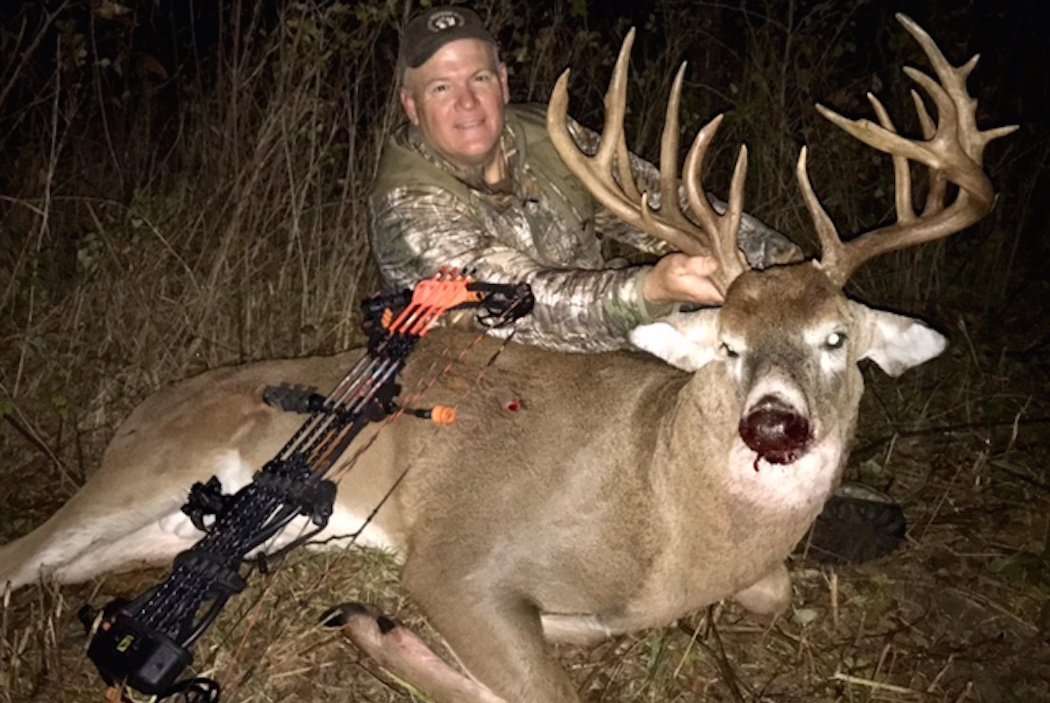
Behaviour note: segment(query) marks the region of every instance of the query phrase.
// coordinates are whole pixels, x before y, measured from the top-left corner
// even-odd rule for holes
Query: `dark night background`
[[[1040,2],[943,2],[909,3],[854,2],[729,3],[647,2],[581,2],[515,3],[490,1],[476,6],[500,37],[512,74],[512,90],[516,100],[544,100],[558,71],[574,66],[573,111],[588,124],[600,125],[600,100],[612,56],[627,26],[640,27],[631,104],[635,149],[654,158],[663,99],[675,63],[690,60],[685,109],[685,133],[718,110],[731,113],[722,147],[746,140],[758,159],[770,159],[751,177],[749,207],[804,240],[805,223],[793,221],[783,210],[792,205],[791,156],[803,142],[812,142],[819,188],[822,135],[830,132],[810,106],[819,99],[852,116],[868,113],[863,93],[873,89],[906,121],[912,119],[901,103],[909,84],[899,75],[901,60],[923,64],[917,50],[893,20],[893,12],[904,11],[929,28],[953,60],[978,51],[983,59],[972,82],[981,101],[982,124],[1020,123],[1023,131],[1008,143],[994,145],[988,157],[1008,204],[1013,195],[1004,178],[1022,183],[1021,201],[996,213],[1018,229],[1009,281],[999,280],[997,305],[1011,304],[1019,296],[1044,297],[1026,286],[1042,276],[1040,263],[1049,250],[1037,224],[1047,217],[1042,197],[1047,131],[1046,10]],[[223,90],[230,76],[222,71],[278,27],[283,3],[154,1],[121,5],[106,0],[5,4],[0,12],[4,33],[0,53],[5,81],[0,94],[0,144],[6,157],[0,179],[4,193],[17,197],[34,195],[25,171],[36,168],[49,90],[60,91],[65,128],[60,146],[71,158],[65,190],[130,203],[142,183],[175,173],[188,177],[196,166],[185,161],[181,140],[193,139],[193,129],[202,129],[201,101]],[[312,7],[343,10],[327,13],[330,47],[324,79],[330,100],[342,84],[358,92],[338,128],[355,132],[338,136],[344,143],[374,135],[369,131],[390,121],[390,68],[396,55],[397,27],[414,6],[398,2],[327,3]],[[60,259],[76,256],[82,224],[50,241]],[[10,270],[25,229],[6,224],[1,262]],[[856,178],[856,189],[866,190],[884,176]],[[844,194],[825,190],[822,194],[833,211]],[[369,42],[368,62],[354,62],[362,41]],[[47,19],[46,11],[55,13],[44,32],[33,35]],[[857,159],[857,150],[836,157]]]

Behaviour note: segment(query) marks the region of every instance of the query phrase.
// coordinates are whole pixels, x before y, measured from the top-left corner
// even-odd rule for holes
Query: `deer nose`
[[[807,418],[797,412],[794,408],[775,396],[768,395],[762,397],[740,421],[738,429],[740,435],[749,448],[756,452],[760,457],[773,464],[785,464],[795,462],[804,452],[811,439],[810,425]]]

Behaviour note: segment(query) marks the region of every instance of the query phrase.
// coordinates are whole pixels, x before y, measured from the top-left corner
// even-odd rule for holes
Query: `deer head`
[[[881,254],[950,236],[982,218],[994,205],[994,191],[981,163],[986,144],[1017,129],[1013,126],[981,131],[975,125],[976,102],[967,91],[966,80],[978,61],[976,56],[961,66],[951,66],[926,31],[900,13],[896,18],[921,46],[931,62],[937,80],[913,68],[904,69],[937,106],[935,125],[917,91],[911,91],[925,140],[901,138],[879,100],[868,94],[880,123],[847,119],[819,104],[816,108],[824,117],[859,140],[892,157],[895,173],[897,222],[843,240],[813,190],[806,171],[807,150],[802,148],[797,166],[798,182],[822,249],[821,258],[760,271],[752,270],[737,245],[747,167],[747,148],[741,145],[732,178],[727,209],[719,215],[701,188],[704,159],[724,116],[718,114],[699,131],[684,162],[680,186],[676,173],[680,96],[685,64],[678,71],[671,90],[661,142],[659,208],[637,186],[630,170],[623,124],[626,101],[626,76],[634,34],[632,29],[622,45],[605,100],[606,113],[600,148],[592,157],[578,150],[567,128],[568,70],[558,79],[548,113],[548,131],[563,160],[602,204],[631,224],[689,255],[710,255],[720,264],[714,280],[725,296],[722,307],[673,317],[632,331],[633,343],[680,368],[695,372],[717,359],[734,385],[741,410],[739,436],[761,458],[775,464],[792,463],[825,434],[837,408],[854,406],[863,388],[855,362],[868,357],[893,376],[942,352],[944,338],[918,321],[873,309],[847,299],[841,288],[863,263]],[[921,214],[914,211],[909,161],[928,167],[931,182]],[[949,198],[948,182],[958,187]]]

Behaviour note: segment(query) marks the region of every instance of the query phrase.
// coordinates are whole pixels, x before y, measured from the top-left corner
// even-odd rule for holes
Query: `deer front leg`
[[[349,603],[331,609],[322,620],[326,626],[342,628],[343,632],[357,647],[396,677],[422,692],[435,703],[507,703],[513,702],[575,703],[579,700],[564,671],[544,652],[541,641],[539,648],[531,644],[522,647],[519,633],[498,634],[506,626],[488,624],[471,633],[470,623],[477,613],[465,613],[448,619],[467,623],[466,627],[456,627],[452,638],[460,641],[459,648],[446,636],[446,641],[472,676],[465,675],[455,670],[413,633],[398,622],[359,603]],[[530,650],[532,663],[519,657],[502,660],[508,648],[520,651]],[[498,695],[482,681],[497,680],[503,691],[517,691]],[[433,625],[444,635],[450,627],[440,625],[431,618]],[[498,650],[486,644],[495,642],[503,644]],[[465,642],[461,637],[464,632],[468,638]]]
[[[323,624],[330,627],[340,627],[345,635],[360,649],[390,673],[426,694],[428,698],[436,703],[508,703],[482,685],[455,670],[430,649],[427,644],[399,623],[359,603],[348,603],[334,608],[323,617]]]
[[[790,606],[792,594],[790,579],[785,565],[781,563],[770,572],[750,586],[733,595],[732,598],[748,611],[758,616],[770,618],[783,612]]]
[[[403,575],[403,583],[425,612],[430,623],[443,638],[469,676],[509,703],[580,703],[575,688],[565,671],[548,651],[544,638],[540,615],[536,607],[520,594],[488,578],[483,568],[469,571],[469,578],[451,575],[446,568],[448,562],[429,553],[425,564],[409,559]]]

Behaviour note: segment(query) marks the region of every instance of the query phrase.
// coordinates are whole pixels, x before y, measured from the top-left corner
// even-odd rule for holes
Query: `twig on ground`
[[[872,689],[883,690],[917,697],[921,697],[921,693],[913,689],[888,683],[845,674],[841,672],[835,672],[832,676],[833,680],[841,681],[853,685],[861,686]]]

